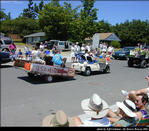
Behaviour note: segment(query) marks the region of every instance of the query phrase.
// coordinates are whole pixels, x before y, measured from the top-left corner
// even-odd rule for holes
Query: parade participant
[[[29,54],[29,48],[27,44],[26,43],[24,48],[25,54],[25,59],[28,60]]]
[[[91,55],[90,54],[88,50],[86,48],[85,53],[84,55],[87,60],[87,56]]]
[[[98,48],[95,48],[95,54],[98,58],[100,54],[100,52],[98,50]]]
[[[45,49],[47,49],[48,45],[48,43],[49,42],[45,41],[44,46]]]
[[[55,55],[56,51],[57,49],[58,51],[58,48],[56,44],[57,43],[54,43],[52,49],[52,54]]]
[[[20,48],[19,51],[17,54],[17,58],[22,59],[23,58],[23,54]]]
[[[107,43],[104,42],[102,50],[102,53],[106,53],[107,51]]]
[[[90,119],[81,120],[78,116],[74,117],[75,121],[78,127],[79,126],[85,126],[96,127],[94,126],[101,127],[110,127],[111,125],[110,121],[108,120],[106,116],[108,112],[109,108],[108,104],[107,103],[107,102],[100,98],[101,97],[97,94],[93,94],[91,97],[86,99],[81,102],[81,106],[83,110],[88,117],[90,117]]]
[[[112,45],[110,45],[107,50],[109,56],[112,57],[112,55],[114,51],[114,49]]]
[[[75,62],[75,46],[76,45],[72,44],[71,49],[71,62]]]
[[[142,49],[142,55],[146,56],[145,57],[145,58],[149,58],[149,49],[148,51],[147,47],[144,47],[143,51]]]
[[[89,42],[87,46],[86,47],[86,48],[88,51],[89,53],[91,50],[91,44]]]
[[[75,54],[76,62],[78,60],[78,56],[80,52],[80,49],[79,42],[76,42],[75,49]]]
[[[103,43],[100,43],[99,47],[100,51],[101,54],[103,47]]]
[[[86,51],[85,44],[82,44],[81,51],[82,54],[85,54],[85,49]]]
[[[62,66],[63,65],[63,61],[62,56],[59,50],[56,50],[55,53],[57,53],[53,56],[52,61],[54,64],[54,65],[58,66]]]
[[[40,50],[44,51],[42,50],[44,50],[44,46],[43,42],[40,42],[40,47],[39,45]]]
[[[45,61],[40,58],[41,50],[40,52],[36,46],[34,50],[33,49],[31,54],[32,56],[32,61],[36,63],[40,63],[45,64]]]

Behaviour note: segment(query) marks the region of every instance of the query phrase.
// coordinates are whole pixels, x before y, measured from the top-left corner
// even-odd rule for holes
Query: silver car
[[[7,50],[5,51],[9,52],[9,46],[13,41],[11,38],[7,37],[0,37],[0,50],[2,51]]]

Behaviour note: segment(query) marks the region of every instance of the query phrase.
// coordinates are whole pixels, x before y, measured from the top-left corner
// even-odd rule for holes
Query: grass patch
[[[15,42],[15,45],[18,46],[24,46],[25,48],[25,43],[19,42]],[[28,44],[29,49],[30,49],[34,48],[32,46]]]
[[[14,42],[15,45],[20,46],[25,46],[25,43],[19,42]]]

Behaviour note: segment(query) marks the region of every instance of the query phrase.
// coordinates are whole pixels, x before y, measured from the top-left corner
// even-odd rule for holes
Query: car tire
[[[103,72],[106,73],[110,73],[110,67],[111,66],[107,65]]]
[[[91,74],[91,69],[88,67],[87,67],[84,73],[85,76],[90,76]]]
[[[133,67],[133,62],[130,60],[128,60],[128,65],[129,67]]]
[[[144,60],[142,60],[140,66],[142,68],[146,68],[147,66],[147,62]]]
[[[119,58],[115,57],[113,58],[116,60]]]

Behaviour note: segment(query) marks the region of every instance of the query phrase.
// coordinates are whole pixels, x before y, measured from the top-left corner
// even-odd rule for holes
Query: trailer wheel
[[[29,79],[30,77],[31,79],[35,78],[35,75],[32,73],[28,72]]]
[[[46,83],[47,82],[52,82],[53,81],[53,77],[51,76],[45,76]]]
[[[144,60],[142,60],[140,65],[142,69],[143,68],[146,68],[147,66],[147,62]]]

